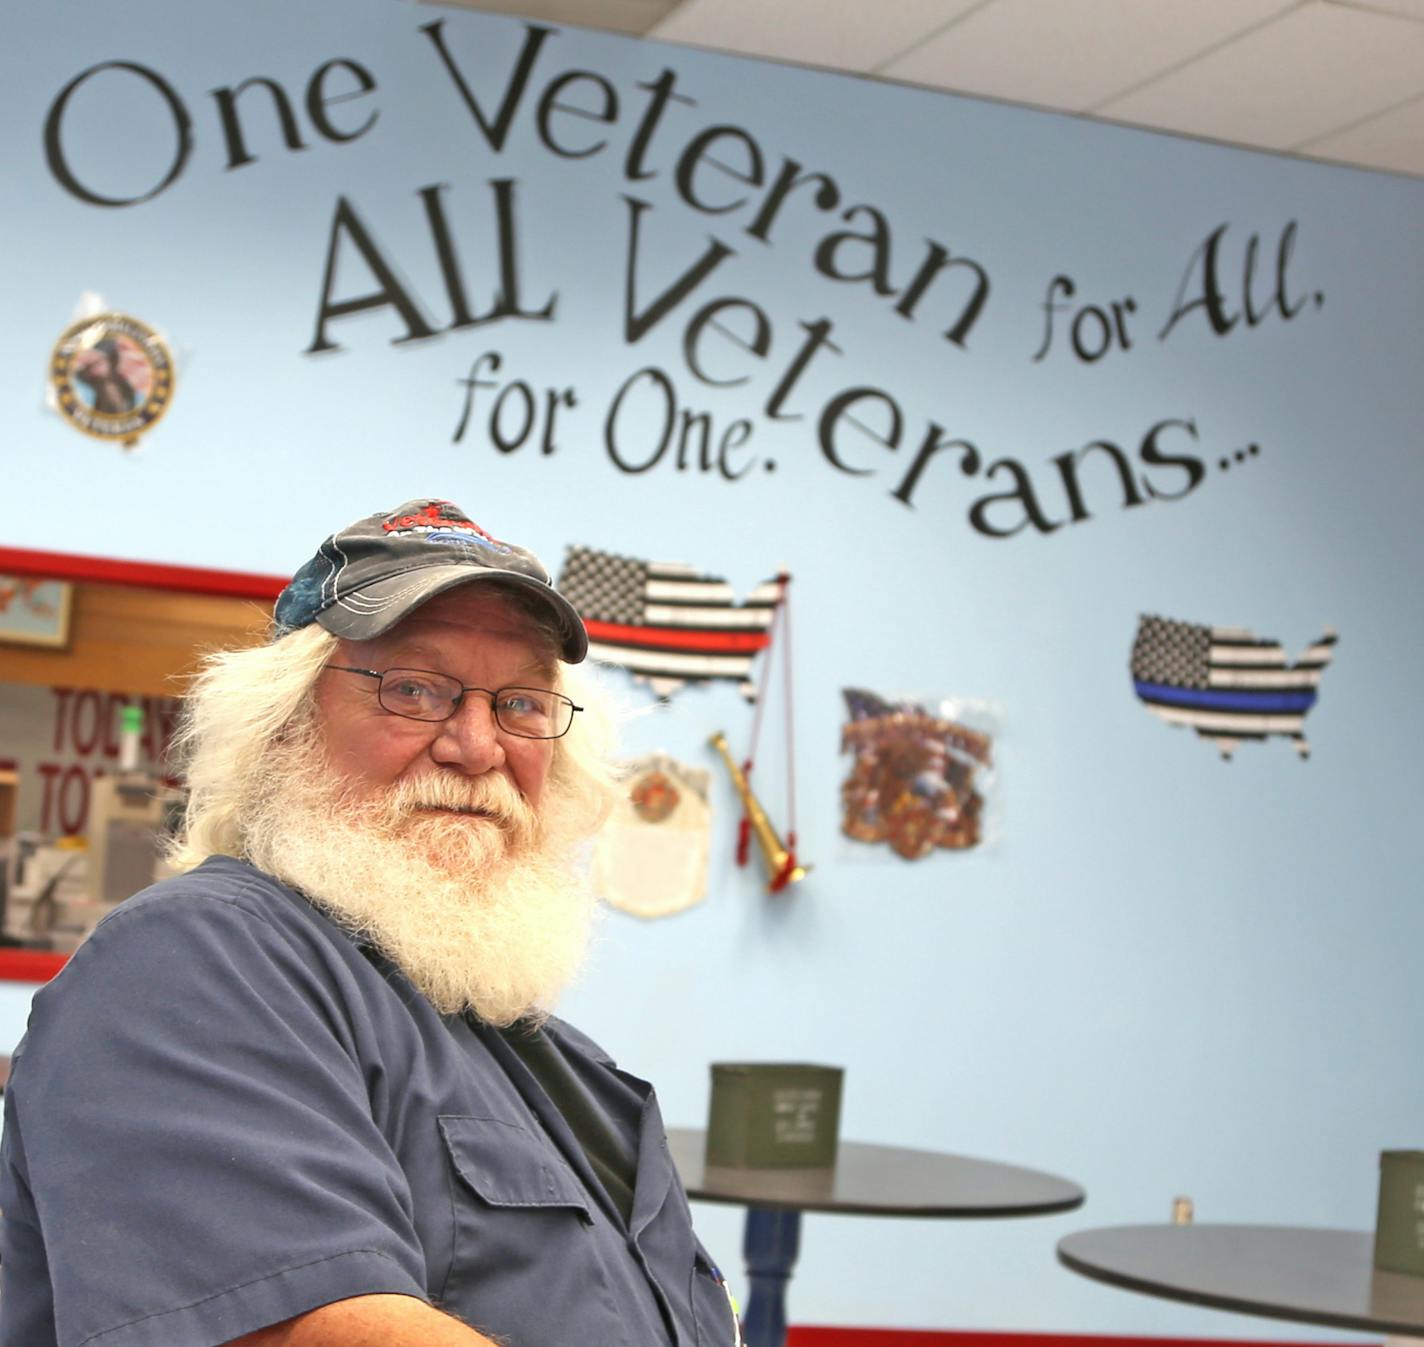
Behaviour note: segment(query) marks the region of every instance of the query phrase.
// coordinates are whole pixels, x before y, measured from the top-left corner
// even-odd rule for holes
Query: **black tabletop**
[[[1071,1270],[1127,1289],[1221,1309],[1330,1326],[1412,1335],[1424,1333],[1424,1277],[1378,1271],[1373,1268],[1373,1233],[1338,1229],[1207,1224],[1115,1227],[1079,1232],[1060,1241],[1057,1256]]]
[[[1084,1201],[1083,1190],[1067,1180],[1036,1170],[950,1154],[841,1140],[835,1169],[734,1169],[705,1166],[705,1133],[702,1129],[669,1128],[669,1146],[677,1169],[690,1198],[770,1209],[898,1216],[954,1218],[1029,1216],[1072,1210]]]

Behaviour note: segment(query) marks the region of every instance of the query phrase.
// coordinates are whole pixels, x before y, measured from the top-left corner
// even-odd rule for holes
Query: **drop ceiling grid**
[[[1424,22],[1424,0],[1336,0],[1339,3],[1363,9],[1369,9],[1397,14],[1412,18],[1418,21]]]
[[[860,0],[684,0],[646,35],[657,39],[861,73],[892,59],[984,4],[986,0],[895,0],[879,5]]]
[[[1099,106],[1099,114],[1118,120],[1269,148],[1291,149],[1386,110],[1424,90],[1424,23],[1371,11],[1313,0],[1274,21],[1128,95]]]
[[[1196,0],[1188,6],[1176,0],[1077,0],[993,0],[876,73],[940,87],[1078,112],[1142,84],[1287,11],[1295,0]]]

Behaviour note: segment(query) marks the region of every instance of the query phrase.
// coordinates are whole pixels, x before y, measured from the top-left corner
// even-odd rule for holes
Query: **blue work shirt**
[[[512,1347],[731,1347],[737,1333],[726,1292],[695,1236],[652,1090],[571,1027],[552,1020],[545,1031],[637,1165],[631,1222],[613,1204],[567,1125],[508,1044],[487,1026],[439,1015],[408,981],[293,891],[243,862],[221,856],[133,897],[104,920],[55,980],[36,995],[26,1036],[13,1058],[0,1154],[0,1343],[7,1347],[184,1347],[217,1344],[332,1301],[376,1292],[416,1295]]]

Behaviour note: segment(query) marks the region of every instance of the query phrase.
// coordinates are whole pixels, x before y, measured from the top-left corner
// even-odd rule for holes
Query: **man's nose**
[[[459,768],[473,777],[502,766],[505,760],[505,753],[490,696],[477,691],[465,693],[453,716],[439,725],[440,732],[431,745],[431,754],[436,763]]]

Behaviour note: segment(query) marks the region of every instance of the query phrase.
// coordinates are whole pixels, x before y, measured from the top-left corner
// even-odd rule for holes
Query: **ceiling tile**
[[[1424,21],[1424,0],[1335,0],[1339,3],[1363,9],[1388,12]]]
[[[1277,20],[1180,69],[1094,110],[1112,119],[1261,147],[1287,150],[1381,112],[1424,91],[1424,24],[1376,11],[1312,0]]]
[[[1328,136],[1300,147],[1301,152],[1311,156],[1424,177],[1424,99],[1420,99],[1339,133]]]
[[[1075,111],[1086,110],[1194,57],[1290,8],[1292,0],[1060,0],[995,0],[876,72],[883,75],[954,90]]]
[[[427,0],[433,3],[453,4],[468,8],[498,13],[538,22],[574,25],[635,35],[645,34],[678,0]]]
[[[980,0],[893,0],[879,5],[862,0],[686,0],[646,35],[652,38],[835,69],[865,71],[889,59],[971,10]]]

